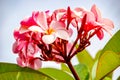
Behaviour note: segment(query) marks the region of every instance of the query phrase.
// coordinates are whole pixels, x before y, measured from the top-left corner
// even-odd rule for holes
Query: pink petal
[[[74,10],[74,11],[79,12],[85,11],[85,9],[80,7],[76,7]]]
[[[32,66],[31,67],[36,70],[38,70],[42,65],[42,63],[40,59],[35,59],[34,61],[34,65]]]
[[[37,25],[36,21],[34,20],[34,16],[36,13],[37,12],[33,12],[31,17],[29,17],[25,19],[20,22],[21,26],[27,27],[28,28],[30,26]]]
[[[54,17],[59,21],[63,16],[64,18],[64,14],[66,13],[66,10],[65,9],[58,9],[54,11],[53,14],[54,16],[52,17]]]
[[[52,21],[50,25],[50,27],[51,27],[55,30],[60,29],[64,29],[65,28],[65,24],[61,22],[56,21]]]
[[[102,18],[100,22],[100,23],[104,25],[103,28],[108,30],[112,30],[114,27],[114,25],[112,21],[108,19],[104,18]]]
[[[14,30],[14,31],[13,35],[16,40],[17,40],[20,35],[19,30]]]
[[[19,30],[20,33],[24,33],[29,31],[28,28],[30,27],[25,26],[21,26]]]
[[[16,60],[17,60],[17,64],[22,67],[25,67],[27,65],[23,62],[25,61],[21,61],[23,60],[18,57]]]
[[[18,40],[18,39],[21,40],[27,40],[31,37],[30,36],[29,32],[31,31],[23,32],[19,31],[21,30],[14,30],[14,33],[13,34],[15,39]]]
[[[27,47],[27,56],[29,56],[33,57],[34,53],[35,55],[36,49],[35,51],[36,47],[34,44],[30,43],[29,43]]]
[[[94,14],[96,18],[96,21],[99,21],[101,19],[101,15],[100,11],[95,4],[94,4],[91,9],[91,10]]]
[[[56,36],[60,38],[65,40],[69,40],[69,35],[67,31],[62,29],[61,30],[57,30],[56,32]]]
[[[15,42],[14,43],[12,49],[14,53],[16,53],[20,52],[23,47],[27,44],[26,41],[17,41]]]
[[[56,36],[54,34],[52,35],[44,35],[42,38],[43,42],[47,44],[51,44],[52,43],[56,40]]]
[[[84,26],[84,30],[87,31],[94,29],[96,25],[95,22],[95,18],[94,14],[90,12],[86,12],[86,24]]]
[[[20,50],[16,47],[18,47],[18,43],[16,42],[14,42],[13,45],[12,50],[14,53],[18,53],[19,51]]]
[[[93,23],[93,25],[95,21],[95,17],[93,13],[91,12],[86,12],[87,18],[86,19],[86,23]]]
[[[82,8],[77,7],[77,9],[76,7],[73,11],[72,17],[77,17],[82,18],[83,16],[83,12],[86,11]]]
[[[37,25],[41,25],[39,26],[44,30],[48,29],[47,22],[46,14],[43,12],[37,12],[35,16],[34,16],[36,20],[36,22],[39,24]]]

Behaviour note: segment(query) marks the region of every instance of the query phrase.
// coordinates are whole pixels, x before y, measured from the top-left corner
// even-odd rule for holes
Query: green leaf
[[[50,77],[46,75],[41,72],[28,68],[22,68],[15,64],[7,63],[0,63],[0,80],[55,80]]]
[[[93,67],[92,68],[91,74],[92,80],[95,80],[97,67],[98,61],[97,59],[94,63]]]
[[[106,77],[102,80],[112,80],[110,77]]]
[[[89,80],[89,72],[87,66],[84,64],[77,64],[79,65],[75,65],[74,67],[77,73],[80,78],[80,80]]]
[[[66,71],[70,73],[71,73],[70,69],[68,67],[65,63],[61,63],[61,70]]]
[[[98,61],[99,57],[100,57],[101,53],[102,50],[99,50],[96,55],[94,60],[97,61]],[[107,76],[108,78],[112,78],[113,73],[112,72],[108,75]],[[97,71],[93,71],[93,73],[97,74],[95,72]],[[97,65],[96,63],[96,67],[97,69]]]
[[[120,76],[116,79],[119,80],[120,80]]]
[[[94,61],[98,60],[101,54],[102,50],[99,50],[96,54],[94,60]]]
[[[79,62],[88,66],[89,70],[91,70],[93,65],[94,61],[90,54],[89,54],[87,50],[83,50],[83,51],[78,53],[77,56]]]
[[[105,46],[102,51],[103,54],[105,51],[112,51],[116,53],[119,53],[120,55],[120,29],[109,41]]]
[[[96,73],[96,80],[99,80],[103,78],[114,70],[119,66],[120,66],[120,55],[117,54],[111,51],[107,51],[103,53],[99,59]]]
[[[102,53],[97,54],[98,56],[97,60],[98,58],[98,64],[96,68],[97,68],[96,75],[97,77],[100,71],[104,71],[100,73],[103,73],[102,75],[100,74],[99,77],[103,77],[107,75],[109,72],[110,74],[110,70],[112,72],[116,67],[120,66],[120,63],[117,62],[120,61],[119,58],[120,60],[119,55],[120,57],[120,46],[119,48],[120,44],[120,41],[119,43],[120,39],[120,29],[109,41],[105,46],[102,51],[99,51]],[[112,65],[113,66],[109,66],[108,68],[108,65]],[[115,60],[112,58],[117,58]],[[106,65],[107,66],[108,69],[106,69]],[[106,64],[104,62],[106,61]],[[99,65],[102,64],[104,65]],[[111,51],[113,52],[110,52]],[[108,55],[109,54],[111,55]],[[108,58],[109,57],[111,58]],[[105,61],[104,60],[105,58]]]
[[[65,72],[61,70],[53,68],[42,68],[41,67],[40,72],[42,72],[48,75],[56,80],[74,80],[72,76]]]

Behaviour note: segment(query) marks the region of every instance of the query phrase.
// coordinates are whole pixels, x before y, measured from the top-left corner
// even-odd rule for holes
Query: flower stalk
[[[74,77],[75,79],[76,80],[80,80],[80,79],[73,66],[71,62],[69,61],[65,64],[67,64]]]

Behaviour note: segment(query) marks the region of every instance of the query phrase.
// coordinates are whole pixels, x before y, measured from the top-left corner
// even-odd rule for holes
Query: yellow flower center
[[[53,33],[54,32],[56,31],[52,28],[49,28],[49,29],[44,32],[49,35]]]

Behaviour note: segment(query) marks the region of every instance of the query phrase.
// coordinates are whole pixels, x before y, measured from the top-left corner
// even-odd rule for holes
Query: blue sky
[[[25,17],[31,15],[33,11],[44,11],[48,10],[52,11],[59,8],[67,8],[69,5],[73,10],[76,7],[83,7],[87,9],[90,9],[93,4],[96,4],[100,10],[104,18],[105,17],[111,19],[114,23],[115,27],[112,32],[113,35],[119,28],[120,30],[120,14],[119,16],[120,10],[120,4],[119,6],[120,0],[86,0],[52,0],[0,0],[0,52],[0,62],[7,62],[16,63],[16,59],[17,55],[13,54],[12,49],[12,45],[14,41],[13,34],[14,29],[20,26],[19,22]],[[105,34],[105,38],[104,39],[100,41],[101,40],[96,39],[96,37],[92,38],[91,43],[92,45],[87,48],[87,49],[94,58],[95,54],[98,50],[103,48],[106,43],[111,37],[107,34]]]

